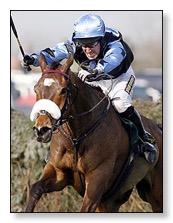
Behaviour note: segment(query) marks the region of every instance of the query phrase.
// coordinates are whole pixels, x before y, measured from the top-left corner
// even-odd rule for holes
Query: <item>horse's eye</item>
[[[63,95],[67,93],[67,88],[63,88],[61,91],[60,95]]]

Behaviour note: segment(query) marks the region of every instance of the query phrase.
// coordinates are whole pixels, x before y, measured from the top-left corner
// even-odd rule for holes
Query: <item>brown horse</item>
[[[69,69],[73,61],[73,58],[69,58],[64,65],[57,65],[57,67],[48,67],[43,55],[41,55],[39,61],[43,74],[34,88],[36,93],[36,102],[31,113],[31,119],[35,120],[34,130],[38,141],[47,142],[51,141],[50,148],[50,158],[45,167],[42,175],[39,181],[32,185],[29,192],[29,197],[26,212],[33,212],[36,205],[43,193],[47,193],[55,191],[60,191],[68,185],[72,185],[83,198],[81,212],[118,212],[120,206],[128,200],[133,188],[136,186],[138,193],[143,200],[150,203],[154,212],[163,212],[162,201],[162,133],[156,125],[147,118],[142,116],[145,127],[155,138],[158,151],[158,158],[155,164],[149,164],[142,156],[138,156],[135,160],[132,169],[120,187],[114,190],[114,186],[125,165],[130,153],[129,138],[125,129],[123,128],[121,120],[111,105],[109,99],[96,89],[83,82]]]

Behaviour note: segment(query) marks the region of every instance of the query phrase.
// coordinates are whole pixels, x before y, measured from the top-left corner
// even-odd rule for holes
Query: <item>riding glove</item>
[[[78,74],[78,77],[84,82],[89,74],[90,76],[91,74],[91,73],[85,70],[81,69]]]
[[[97,69],[93,69],[92,72],[89,72],[85,70],[81,69],[78,74],[78,76],[83,82],[86,81],[87,81],[91,78],[96,77],[97,73],[98,75],[98,70]]]
[[[25,55],[23,59],[24,65],[25,66],[33,65],[35,58],[31,56],[27,55]]]
[[[33,65],[35,60],[35,58],[28,55],[25,55],[23,59],[23,63],[21,62],[22,67],[27,71],[31,71],[30,65]]]

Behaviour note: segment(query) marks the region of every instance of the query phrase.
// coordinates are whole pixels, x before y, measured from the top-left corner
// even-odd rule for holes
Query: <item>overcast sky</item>
[[[73,25],[76,20],[82,15],[87,13],[91,13],[100,15],[105,22],[106,26],[118,29],[123,35],[125,40],[129,42],[134,45],[143,44],[151,38],[154,39],[158,39],[162,42],[162,11],[11,11],[12,16],[19,36],[20,41],[26,52],[28,50],[28,46],[32,46],[32,52],[39,51],[47,47],[51,47],[69,37],[70,37],[73,31]],[[12,55],[20,53],[16,40],[12,32],[11,34],[11,51]]]

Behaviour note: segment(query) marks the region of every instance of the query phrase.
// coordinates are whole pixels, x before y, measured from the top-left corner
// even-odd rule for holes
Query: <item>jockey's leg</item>
[[[112,101],[112,104],[117,112],[123,117],[128,119],[134,123],[138,129],[139,133],[139,135],[143,143],[144,150],[144,154],[146,159],[149,163],[154,163],[156,160],[157,155],[157,151],[155,147],[151,142],[150,138],[154,139],[153,138],[144,128],[141,118],[139,114],[134,108],[132,105],[132,98],[135,80],[133,69],[130,67],[127,71],[127,72],[119,76],[118,78],[110,80],[102,80],[98,81],[88,82],[91,86],[99,86],[105,94],[109,94],[108,95]]]
[[[128,68],[130,69],[125,73],[115,80],[115,86],[109,95],[112,100],[112,103],[115,108],[120,115],[120,116],[128,119],[134,123],[138,129],[139,135],[143,143],[143,149],[144,155],[146,159],[149,163],[153,163],[156,161],[157,157],[157,151],[155,147],[151,142],[150,138],[155,138],[149,134],[144,128],[140,115],[132,105],[132,98],[135,80],[135,77],[132,68]]]
[[[141,116],[140,115],[136,109],[132,106],[130,106],[126,111],[120,114],[120,116],[128,119],[133,122],[136,126],[138,130],[139,136],[141,139],[143,143],[143,150],[146,160],[151,164],[155,162],[157,158],[157,150],[154,145],[153,143],[152,145],[151,139],[153,140],[154,138],[151,134],[146,131],[142,122]]]

